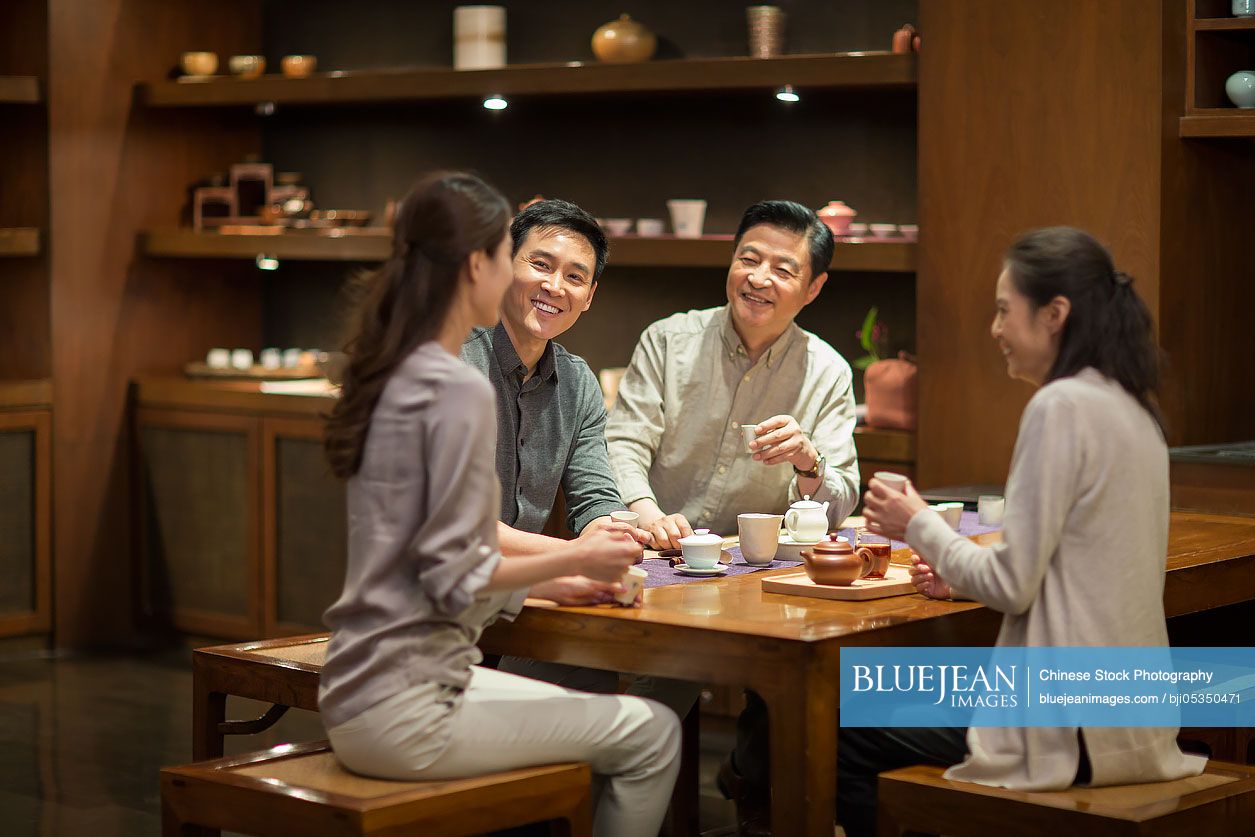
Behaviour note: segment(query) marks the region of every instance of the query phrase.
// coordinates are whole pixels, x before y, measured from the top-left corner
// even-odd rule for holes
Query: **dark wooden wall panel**
[[[1090,231],[1111,248],[1119,266],[1137,278],[1138,290],[1158,309],[1160,85],[1160,18],[1157,5],[1127,0],[1062,0],[1052,3],[990,3],[977,0],[935,0],[921,5],[921,29],[925,34],[920,68],[919,157],[921,248],[917,290],[917,339],[920,357],[920,410],[918,481],[921,485],[1004,481],[1021,411],[1031,393],[1029,386],[1007,379],[1004,362],[988,335],[1001,254],[1018,233],[1037,227],[1068,223]]]
[[[130,583],[117,568],[131,564],[131,546],[125,523],[129,518],[125,416],[127,383],[139,371],[172,370],[212,345],[255,345],[260,342],[260,295],[254,278],[241,265],[148,261],[136,255],[135,243],[138,230],[177,222],[188,183],[258,150],[259,134],[250,114],[151,113],[136,108],[131,98],[135,81],[165,78],[184,49],[209,49],[225,56],[261,47],[260,6],[247,0],[225,4],[173,3],[162,0],[49,0],[50,63],[57,69],[49,78],[50,164],[52,203],[50,242],[53,377],[58,395],[55,412],[56,642],[66,646],[113,644],[128,638],[133,622]]]
[[[47,244],[45,239],[43,253],[36,257],[0,258],[0,378],[48,378],[51,373],[51,334]],[[48,225],[48,111],[45,103],[34,104],[0,105],[0,118],[4,125],[3,152],[0,157],[0,227],[36,227],[46,232]],[[48,43],[47,9],[45,0],[6,0],[0,4],[0,74],[37,76],[46,87]]]

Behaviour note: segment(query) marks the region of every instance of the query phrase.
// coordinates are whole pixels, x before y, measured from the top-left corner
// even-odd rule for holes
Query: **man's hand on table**
[[[864,497],[864,515],[869,531],[896,540],[904,540],[907,527],[912,517],[920,511],[927,508],[927,504],[918,494],[911,483],[907,481],[902,492],[890,487],[878,479],[873,478]]]
[[[818,461],[819,455],[818,451],[802,430],[795,418],[788,415],[777,415],[757,424],[756,437],[748,446],[753,453],[753,459],[769,466],[787,462],[802,471],[811,471]]]
[[[528,592],[532,597],[550,600],[560,605],[575,606],[582,606],[606,603],[613,601],[614,596],[623,590],[621,584],[598,581],[582,576],[568,576],[553,579],[533,585]]]
[[[675,549],[681,549],[680,539],[692,535],[694,531],[683,514],[675,513],[661,517],[651,523],[648,527],[652,547],[658,550]]]
[[[909,572],[913,583],[918,592],[930,598],[939,599],[950,599],[953,595],[952,588],[936,574],[930,566],[918,555],[912,552]]]

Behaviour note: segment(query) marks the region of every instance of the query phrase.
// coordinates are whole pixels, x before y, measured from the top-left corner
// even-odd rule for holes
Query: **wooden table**
[[[844,646],[991,644],[1002,617],[976,603],[935,601],[916,595],[862,602],[840,602],[762,593],[758,573],[647,590],[640,609],[527,607],[513,623],[499,623],[485,632],[481,645],[486,652],[756,689],[766,702],[770,719],[774,834],[831,836],[834,819],[839,653]],[[226,693],[313,710],[325,636],[252,643],[197,652],[195,666],[194,748],[198,759],[221,753],[222,732],[249,732],[251,725],[222,729]],[[1164,610],[1171,617],[1255,599],[1255,518],[1172,513]],[[280,685],[272,674],[278,661],[289,676]]]

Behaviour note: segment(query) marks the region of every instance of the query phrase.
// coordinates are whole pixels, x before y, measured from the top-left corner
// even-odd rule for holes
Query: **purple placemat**
[[[745,564],[738,547],[734,546],[727,550],[733,557],[733,563],[720,566],[724,573],[707,576],[691,576],[683,574],[671,566],[668,559],[646,558],[640,566],[648,572],[645,587],[650,588],[701,581],[713,578],[743,575],[763,570],[801,566],[799,561],[776,560],[765,566],[756,566]],[[965,537],[997,531],[1001,526],[981,526],[977,512],[963,511],[959,531]],[[847,527],[838,533],[854,543],[856,533],[854,528]],[[898,550],[908,546],[904,541],[891,540],[893,549]]]

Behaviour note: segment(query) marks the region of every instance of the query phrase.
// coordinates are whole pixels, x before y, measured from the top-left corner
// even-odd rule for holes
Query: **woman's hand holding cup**
[[[596,580],[612,583],[620,581],[627,569],[639,561],[642,553],[641,546],[628,530],[632,528],[622,524],[615,524],[616,528],[599,528],[586,537],[582,535],[580,540],[584,542],[585,554],[580,566],[580,574]]]
[[[869,489],[864,496],[864,516],[869,530],[874,533],[897,540],[905,540],[906,528],[914,514],[928,506],[906,478],[896,474],[885,474],[884,479],[879,471],[869,484]]]

